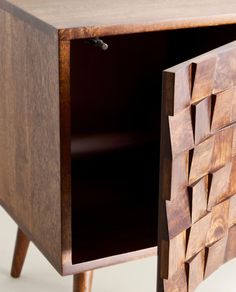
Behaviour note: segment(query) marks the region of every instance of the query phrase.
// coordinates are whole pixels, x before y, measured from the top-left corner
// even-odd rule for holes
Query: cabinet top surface
[[[137,32],[179,28],[201,26],[236,23],[236,0],[136,0],[39,0],[0,0],[0,7],[12,13],[19,14],[23,17],[30,17],[32,20],[39,21],[51,27],[59,30],[78,29],[83,30],[84,37],[91,35],[99,35]]]

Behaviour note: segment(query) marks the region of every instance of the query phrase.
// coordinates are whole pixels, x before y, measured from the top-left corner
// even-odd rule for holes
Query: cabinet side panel
[[[0,10],[0,42],[1,46],[0,53],[0,202],[31,240],[35,243],[57,270],[61,272],[61,213],[60,190],[60,140],[59,117],[59,89],[58,56],[58,37],[57,30],[53,36],[38,30],[9,14]]]

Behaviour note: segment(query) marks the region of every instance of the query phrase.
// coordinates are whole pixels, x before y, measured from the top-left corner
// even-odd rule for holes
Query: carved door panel
[[[219,267],[223,264],[236,256],[236,41],[208,53],[166,70],[163,73],[162,122],[161,149],[161,164],[159,214],[159,226],[158,245],[159,249],[158,276],[158,292],[181,292],[194,291],[198,285]]]

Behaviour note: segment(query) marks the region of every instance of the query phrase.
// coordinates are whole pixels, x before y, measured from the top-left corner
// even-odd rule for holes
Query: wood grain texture
[[[236,127],[234,127],[233,132],[233,142],[232,151],[232,155],[233,157],[236,156]]]
[[[206,244],[206,242],[208,231],[211,225],[212,216],[211,213],[209,213],[201,219],[194,224],[192,226],[189,231],[189,237],[187,245],[186,258],[188,260],[194,256],[204,248]]]
[[[202,179],[198,182],[198,183],[191,187],[190,186],[191,213],[191,217],[192,223],[195,223],[207,214],[208,193],[208,185],[209,181],[208,176],[206,176]],[[180,214],[180,218],[182,217]]]
[[[220,129],[236,121],[236,88],[234,87],[233,87],[225,91],[219,93],[214,97],[215,99],[215,105],[214,110],[211,127],[212,131],[215,131]]]
[[[74,274],[73,287],[73,292],[92,292],[93,273],[93,272],[94,271],[88,271],[83,273],[75,275]]]
[[[228,227],[231,227],[235,225],[236,223],[236,195],[235,195],[231,197],[229,203],[229,214],[228,223]]]
[[[170,103],[171,105],[173,101],[173,105],[172,114],[176,114],[184,109],[189,105],[191,97],[191,68],[189,67],[183,67],[174,74],[169,74],[168,78],[174,80],[174,86],[170,89],[171,93],[174,97],[174,98]]]
[[[165,171],[165,180],[160,176],[160,189],[159,226],[162,230],[159,234],[159,255],[163,255],[159,261],[159,269],[170,273],[159,273],[158,280],[158,291],[178,291],[180,286],[178,275],[183,277],[181,284],[186,280],[188,284],[187,291],[192,291],[208,276],[228,260],[235,256],[235,246],[232,239],[235,234],[236,214],[235,200],[236,186],[235,149],[235,118],[234,113],[236,73],[235,53],[236,47],[236,42],[234,42],[164,71],[163,78],[163,95],[162,102],[163,106],[162,121],[161,152],[161,166]],[[180,95],[177,82],[180,82],[179,89],[184,86],[174,75],[186,71],[192,70],[192,77],[190,81],[192,90],[190,102],[184,107],[181,98],[179,106],[176,97]],[[177,262],[169,260],[173,253],[170,247],[172,242],[176,242],[183,233],[186,220],[186,213],[180,210],[190,210],[191,222],[190,226],[186,226],[186,253],[184,262],[182,256],[183,247],[174,251]],[[174,162],[179,160],[189,152],[188,166],[189,180],[183,187],[184,179],[180,179],[182,171],[176,167]],[[178,194],[173,191],[173,181],[176,188],[182,189]],[[187,89],[183,90],[183,94],[188,91],[189,83],[185,82]],[[182,199],[184,193],[188,193],[188,198]],[[191,145],[193,135],[195,142]],[[173,91],[177,89],[178,95]]]
[[[189,195],[186,189],[184,190],[179,192],[179,196],[177,198],[170,201],[166,201],[166,213],[168,225],[168,230],[169,238],[171,239],[182,232],[183,231],[187,229],[191,226],[191,210],[189,202]]]
[[[157,254],[157,247],[150,247],[152,248],[148,248],[144,249],[117,255],[111,256],[104,258],[99,258],[99,259],[72,265],[68,264],[64,265],[63,270],[63,275],[74,275],[76,274],[85,272],[90,270],[91,268],[95,270],[96,269],[124,263],[127,262],[154,256],[158,255]]]
[[[59,44],[59,61],[60,83],[60,138],[61,154],[60,152],[61,166],[60,170],[61,172],[61,220],[62,236],[61,240],[62,248],[62,257],[63,267],[62,265],[63,274],[65,274],[68,267],[72,266],[72,252],[71,217],[71,162],[70,155],[71,157],[70,132],[70,124],[71,116],[70,111],[71,107],[70,94],[70,41],[61,41]]]
[[[171,280],[164,280],[164,284],[163,288],[165,292],[188,292],[188,288],[187,277],[186,271],[184,266],[181,266],[181,267],[174,275]]]
[[[225,256],[227,241],[227,236],[225,236],[225,237],[218,241],[214,244],[206,249],[206,266],[205,271],[204,278],[206,278],[210,275],[222,265],[225,261]]]
[[[218,52],[218,59],[216,67],[214,82],[213,94],[217,94],[218,93],[226,90],[234,86],[235,86],[235,77],[236,79],[235,65],[234,61],[236,56],[236,49],[232,47],[231,48],[231,44]]]
[[[70,140],[71,136],[70,117],[71,102],[70,97],[70,41],[64,41],[58,42],[58,34],[53,35],[38,29],[1,10],[0,15],[1,32],[0,38],[2,45],[0,53],[1,78],[0,83],[1,90],[0,129],[0,160],[1,164],[0,173],[0,202],[17,223],[27,236],[38,247],[57,270],[62,275],[75,274],[92,269],[156,255],[158,249],[155,245],[120,254],[111,255],[104,258],[98,258],[77,264],[72,264],[71,219],[71,189]]]
[[[172,166],[171,183],[171,192],[170,196],[173,200],[178,197],[178,196],[181,192],[182,194],[185,187],[188,182],[188,171],[189,159],[189,155],[188,151],[186,151],[177,156],[172,162]],[[177,172],[181,172],[181,176],[177,174],[179,173]]]
[[[188,108],[179,113],[172,117],[171,115],[169,118],[169,122],[171,141],[172,154],[174,158],[175,157],[184,152],[193,148],[194,144],[193,134],[193,130],[190,107]],[[185,127],[185,131],[183,133],[182,129],[184,123]]]
[[[161,270],[160,272],[163,278],[168,279],[172,277],[179,269],[184,263],[185,259],[186,241],[186,232],[184,231],[174,238],[169,241],[170,242],[164,241],[162,243],[162,256],[161,254],[163,265],[161,265]],[[165,266],[166,260],[168,261],[166,265]]]
[[[210,136],[211,120],[211,112],[212,102],[211,97],[206,98],[192,107],[194,108],[193,109],[195,117],[194,133],[195,139],[195,143],[196,145],[202,142],[207,138]]]
[[[213,153],[214,147],[215,137],[213,136],[198,145],[194,148],[193,157],[191,165],[189,180],[189,183],[192,184],[197,181],[210,172]]]
[[[230,164],[229,162],[226,166],[213,173],[211,180],[211,184],[210,188],[208,201],[208,205],[207,209],[210,211],[212,207],[219,203],[231,195],[229,188],[230,178],[232,166],[231,162]]]
[[[12,13],[23,18],[32,23],[44,28],[48,26],[59,30],[60,38],[66,40],[74,38],[89,37],[139,32],[143,32],[191,27],[236,23],[236,5],[234,0],[229,0],[225,1],[221,0],[197,0],[165,1],[143,0],[135,1],[133,0],[128,2],[124,0],[118,2],[105,0],[89,1],[82,0],[78,1],[70,0],[65,3],[63,0],[54,0],[44,1],[40,3],[36,1],[26,0],[1,0],[0,5]]]
[[[236,225],[235,225],[229,229],[227,244],[225,256],[225,260],[226,262],[236,257],[236,244],[235,240],[236,232]]]
[[[212,213],[210,227],[207,233],[206,244],[206,245],[210,245],[217,241],[218,241],[223,237],[227,235],[228,229],[229,206],[229,200],[226,200],[221,203],[216,205],[212,210],[211,215]]]
[[[18,228],[16,240],[14,253],[11,271],[11,276],[15,278],[16,278],[20,277],[21,273],[24,263],[27,253],[30,241],[29,240],[25,234]]]
[[[229,185],[229,193],[232,195],[236,193],[236,187],[235,183],[236,179],[236,161],[235,156],[232,161],[231,171]]]
[[[22,230],[39,248],[59,272],[61,272],[61,229],[60,224],[61,220],[60,159],[59,110],[58,34],[52,37],[1,10],[0,15],[0,25],[1,29],[0,36],[1,47],[0,54],[0,150],[0,202],[17,222]]]
[[[204,279],[205,265],[205,249],[203,249],[193,258],[185,265],[187,265],[188,275],[188,290],[189,292],[193,292]]]
[[[207,58],[203,58],[203,61],[199,58],[198,62],[193,62],[192,64],[193,78],[192,82],[193,86],[192,91],[192,102],[195,103],[212,94],[214,82],[214,78],[216,63],[216,56],[212,56]]]
[[[232,127],[228,127],[216,133],[214,137],[215,137],[213,153],[211,164],[211,171],[215,171],[220,168],[224,166],[224,165],[232,160],[232,153],[233,133],[233,129]]]

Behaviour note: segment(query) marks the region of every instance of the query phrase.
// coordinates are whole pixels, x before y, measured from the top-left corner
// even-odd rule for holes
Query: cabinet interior
[[[159,156],[162,70],[232,41],[236,39],[236,27],[232,25],[201,28],[185,29],[179,30],[116,36],[102,38],[109,46],[108,50],[104,51],[87,43],[86,40],[71,40],[71,149],[72,203],[72,263],[76,264],[156,246],[157,239]]]

